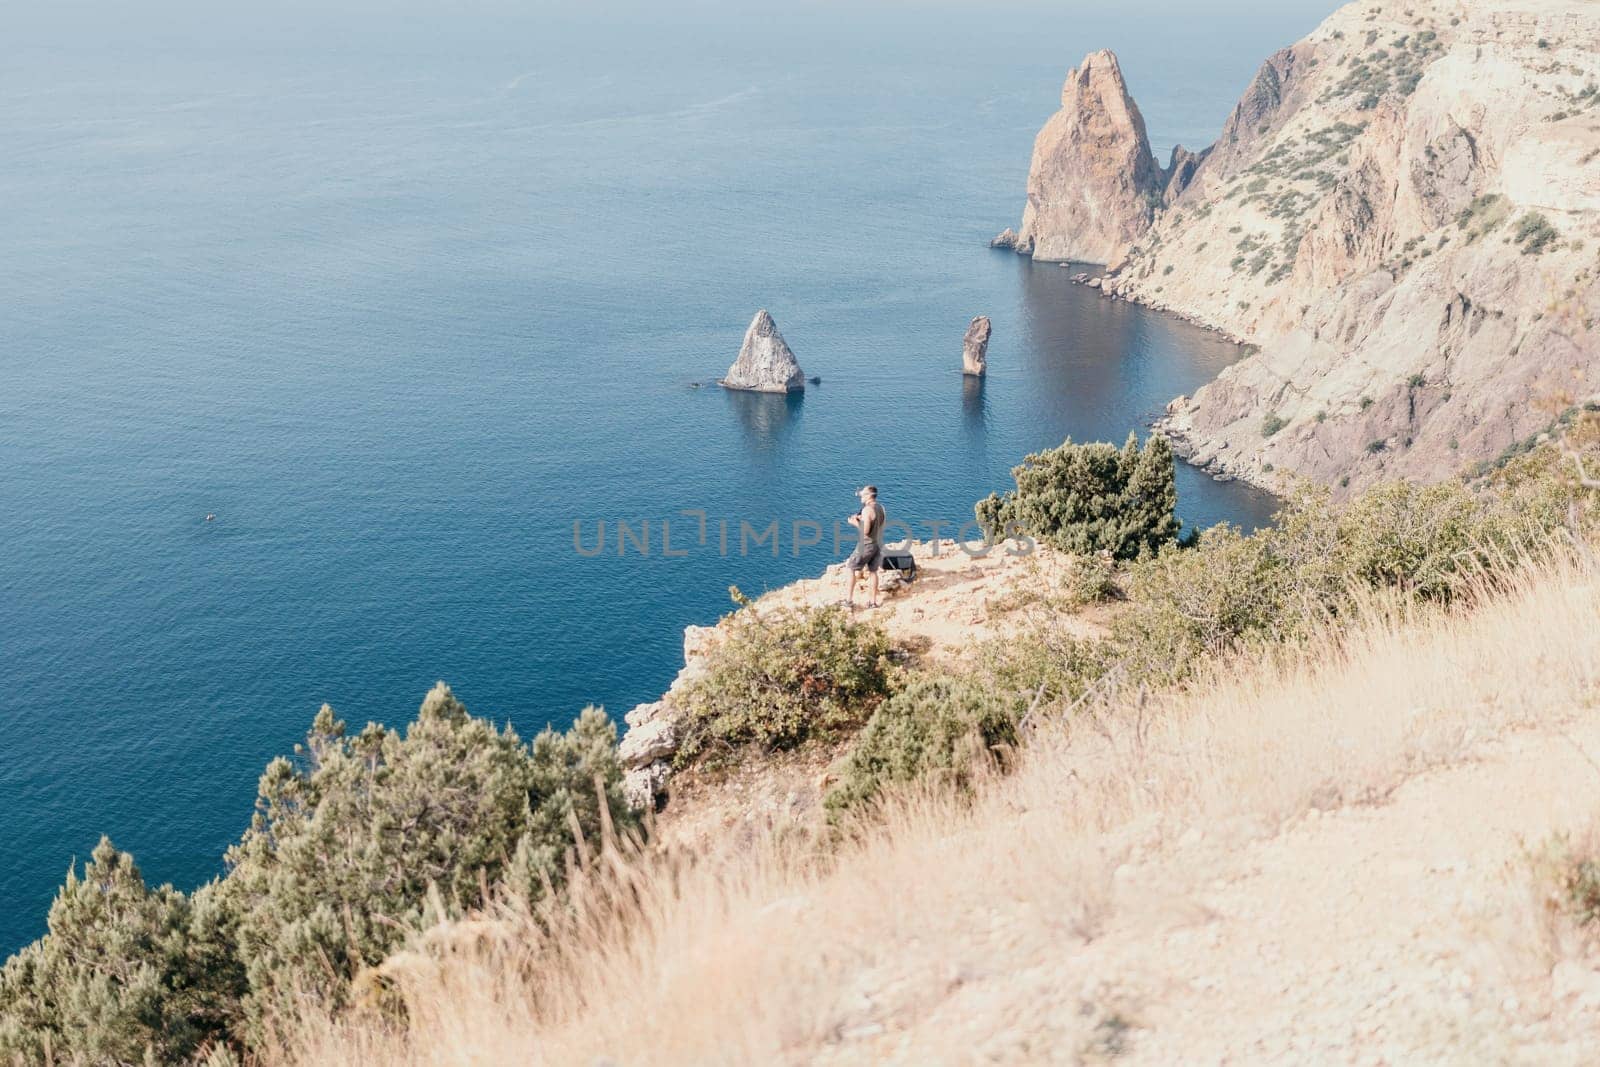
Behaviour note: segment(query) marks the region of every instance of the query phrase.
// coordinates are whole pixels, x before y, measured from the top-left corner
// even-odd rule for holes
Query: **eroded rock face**
[[[793,353],[783,339],[769,313],[764,308],[758,312],[747,331],[739,355],[720,384],[729,389],[774,393],[785,393],[805,390],[806,378]]]
[[[1340,496],[1382,479],[1443,479],[1535,436],[1552,421],[1551,404],[1580,402],[1600,391],[1600,94],[1600,7],[1541,0],[1418,0],[1399,7],[1352,3],[1263,64],[1210,150],[1175,153],[1150,226],[1093,284],[1108,295],[1167,309],[1251,345],[1243,359],[1167,414],[1163,429],[1215,473],[1279,489],[1287,475],[1324,483]]]
[[[1211,152],[1209,148],[1199,153],[1193,153],[1180,144],[1173,149],[1169,165],[1166,171],[1163,198],[1165,204],[1170,205],[1189,187],[1200,166]]]
[[[1273,132],[1275,126],[1285,115],[1294,90],[1298,84],[1296,74],[1299,64],[1295,48],[1287,48],[1276,53],[1263,63],[1252,82],[1228,117],[1218,138],[1207,152],[1210,157],[1208,171],[1219,179],[1231,178],[1240,168],[1253,163],[1260,147]]]
[[[630,770],[624,774],[621,788],[625,801],[635,810],[648,811],[653,809],[671,776],[671,765],[664,760]]]
[[[686,665],[707,654],[721,639],[721,633],[717,627],[690,625],[684,629],[683,654]]]
[[[974,376],[983,376],[986,371],[986,355],[992,329],[990,318],[981,315],[972,319],[963,339],[963,374]]]
[[[1014,229],[1008,227],[990,241],[990,248],[1017,250],[1020,237]]]
[[[661,700],[639,704],[623,717],[627,728],[618,745],[618,759],[624,770],[623,793],[629,804],[637,810],[649,810],[656,805],[673,773],[672,760],[682,741],[683,714],[679,706],[682,693],[708,670],[709,654],[723,638],[724,632],[718,626],[692,626],[685,627],[683,644],[685,665]]]
[[[625,769],[634,769],[671,756],[677,752],[679,741],[676,721],[669,717],[659,717],[650,721],[630,728],[623,737],[618,747],[618,760]]]
[[[1041,260],[1106,263],[1121,249],[1147,232],[1166,185],[1165,175],[1152,156],[1143,118],[1129,94],[1115,54],[1104,49],[1090,54],[1065,80],[1061,109],[1046,123],[1036,140],[1028,182],[1027,204],[1016,246]]]
[[[633,728],[641,727],[656,720],[666,714],[666,705],[664,701],[657,701],[639,704],[624,716],[624,722],[628,727]]]

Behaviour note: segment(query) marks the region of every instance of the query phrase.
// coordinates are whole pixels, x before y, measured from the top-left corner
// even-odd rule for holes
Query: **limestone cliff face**
[[[1028,182],[1027,202],[1016,248],[1041,260],[1104,262],[1148,230],[1166,186],[1166,175],[1153,159],[1142,116],[1129,94],[1116,57],[1109,50],[1092,53],[1066,77],[1061,109],[1048,121],[1037,137]]]
[[[1173,310],[1260,348],[1191,397],[1175,401],[1165,425],[1198,463],[1272,487],[1293,473],[1348,491],[1382,478],[1443,478],[1542,431],[1562,408],[1600,393],[1600,26],[1600,4],[1578,0],[1420,0],[1403,4],[1363,1],[1339,10],[1307,38],[1268,59],[1228,119],[1216,144],[1193,164],[1189,178],[1111,260],[1118,269],[1101,284],[1107,294]]]

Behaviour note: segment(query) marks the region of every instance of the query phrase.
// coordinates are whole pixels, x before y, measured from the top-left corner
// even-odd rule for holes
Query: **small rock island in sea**
[[[992,331],[991,321],[987,316],[979,315],[972,319],[963,339],[963,374],[982,377],[986,371],[986,354]]]
[[[785,393],[805,390],[806,378],[794,355],[782,337],[769,313],[764,308],[757,313],[745,335],[738,357],[719,384],[728,389],[773,393]]]

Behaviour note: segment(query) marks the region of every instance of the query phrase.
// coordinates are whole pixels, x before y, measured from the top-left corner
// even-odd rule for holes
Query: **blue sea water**
[[[661,691],[679,668],[681,628],[725,612],[730,582],[753,592],[817,572],[835,557],[831,538],[794,553],[793,521],[833,525],[861,482],[876,482],[893,517],[959,523],[1025,453],[1072,438],[1120,440],[1176,395],[1209,380],[1239,352],[1210,333],[1069,284],[1069,271],[986,249],[987,237],[1018,218],[1033,133],[1055,106],[1064,72],[1090,48],[1116,47],[1159,149],[1207,143],[1263,56],[1308,30],[1332,4],[1130,5],[897,3],[530,7],[484,1],[457,5],[282,6],[242,16],[184,3],[140,9],[82,3],[4,16],[0,89],[0,653],[0,954],[36,936],[66,867],[106,832],[155,879],[189,887],[211,877],[245,824],[265,761],[290,749],[324,700],[352,720],[405,721],[435,679],[446,678],[471,708],[531,734],[596,702],[618,714]],[[693,388],[725,371],[758,307],[768,307],[818,388],[788,399]],[[1264,522],[1271,500],[1180,469],[1180,513],[1191,524]],[[990,378],[980,387],[958,374],[961,333],[976,313],[994,318]],[[780,524],[781,548],[738,553],[739,521]],[[651,555],[617,554],[616,521],[652,525]],[[574,550],[574,522],[590,547],[603,520],[607,551],[588,559]],[[708,513],[711,537],[701,546],[684,508]],[[660,520],[673,518],[674,559],[661,556]],[[729,555],[717,551],[720,519],[733,524]]]

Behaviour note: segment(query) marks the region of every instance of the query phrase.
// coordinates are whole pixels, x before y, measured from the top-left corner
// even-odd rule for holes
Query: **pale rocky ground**
[[[1561,410],[1600,394],[1600,5],[1590,0],[1360,0],[1339,10],[1305,39],[1269,58],[1184,188],[1145,227],[1142,205],[1118,223],[1139,233],[1101,258],[1110,262],[1101,291],[1171,310],[1261,348],[1193,396],[1176,401],[1164,426],[1201,466],[1276,488],[1294,474],[1346,491],[1393,477],[1443,478],[1546,430]],[[1034,165],[1034,175],[1106,186],[1099,203],[1146,170],[1120,144],[1143,126],[1128,119],[1109,154],[1089,140],[1051,142],[1055,160]],[[1027,239],[1037,251],[1076,247],[1067,236],[1038,231],[1031,177]],[[1536,254],[1520,225],[1540,217],[1554,232]]]
[[[880,583],[880,608],[866,609],[866,582],[858,586],[856,618],[880,623],[897,647],[909,652],[921,669],[958,664],[976,645],[1025,621],[1031,601],[1060,584],[1077,564],[1071,557],[1039,545],[1025,551],[1015,541],[999,545],[981,555],[971,554],[952,540],[914,543],[910,546],[918,563],[918,578],[909,585],[887,571]],[[712,839],[751,835],[784,820],[805,822],[818,815],[829,767],[849,746],[815,748],[743,764],[734,770],[707,775],[693,772],[670,777],[652,760],[629,769],[638,780],[654,765],[655,785],[667,795],[657,822],[660,838],[675,843],[701,843]],[[834,564],[817,578],[803,579],[763,594],[746,610],[761,612],[826,607],[844,598],[844,564]],[[673,687],[674,692],[697,676],[699,656],[718,640],[718,628],[690,627],[686,634],[686,666]],[[1051,615],[1054,623],[1081,637],[1103,636],[1103,612],[1091,609],[1074,616]],[[644,731],[673,716],[671,690],[661,702],[630,711],[627,722]],[[632,750],[626,736],[621,751],[626,766]]]
[[[1475,745],[1457,765],[1412,779],[1375,803],[1310,812],[1279,836],[1233,851],[1225,838],[1194,840],[1176,850],[1193,911],[1175,918],[1166,937],[1117,946],[1114,934],[1096,955],[1118,968],[1127,994],[1144,983],[1153,1002],[1136,1062],[1225,1063],[1232,1057],[1259,1061],[1416,1063],[1443,1058],[1430,1051],[1446,1043],[1455,1062],[1592,1063],[1600,1050],[1600,975],[1581,963],[1552,964],[1538,935],[1525,858],[1530,828],[1581,827],[1592,818],[1600,775],[1583,753],[1600,753],[1600,730],[1588,723],[1571,734],[1520,734]],[[1122,876],[1126,885],[1149,884],[1136,867]],[[1225,1035],[1214,1024],[1223,1013],[1229,1020]]]
[[[924,663],[931,664],[958,658],[975,644],[1004,632],[1016,619],[1014,608],[1038,592],[1058,585],[1078,565],[1071,556],[1038,544],[1025,549],[1018,542],[1007,542],[980,556],[971,555],[952,540],[937,543],[915,542],[911,547],[918,566],[918,578],[908,585],[892,578],[881,583],[880,609],[864,609],[866,581],[862,580],[856,595],[857,617],[880,623],[896,643],[916,650]],[[802,580],[766,593],[753,604],[756,610],[824,607],[844,598],[844,564],[833,564],[819,578]],[[1081,636],[1100,636],[1104,630],[1088,616],[1051,617]]]
[[[1036,966],[1002,974],[971,973],[916,1030],[938,1037],[933,1045],[890,1031],[840,1050],[834,1062],[940,1062],[952,1031],[970,1036],[972,1054],[959,1061],[1217,1065],[1234,1064],[1474,1064],[1580,1065],[1600,1062],[1600,975],[1592,961],[1564,958],[1541,929],[1526,857],[1555,828],[1581,828],[1593,819],[1600,790],[1600,727],[1588,722],[1569,731],[1521,733],[1476,743],[1449,766],[1401,782],[1390,795],[1306,813],[1275,833],[1266,821],[1243,818],[1217,826],[1187,829],[1173,842],[1153,823],[1112,875],[1104,926],[1087,943],[1065,936],[1058,952],[1018,943],[1038,930],[1039,916],[1021,900],[997,901],[988,928],[971,930],[965,952],[973,958],[1033,957]],[[996,1021],[1015,1011],[1014,1031]]]
[[[1428,654],[1385,647],[1382,656],[1414,665],[1419,677],[1387,688],[1388,716],[1408,724],[1399,761],[1341,770],[1336,756],[1298,772],[1324,781],[1285,816],[1259,804],[1224,818],[1197,819],[1172,805],[1107,835],[1067,885],[1048,887],[1021,872],[976,891],[987,902],[976,914],[945,898],[948,918],[924,914],[910,894],[903,944],[876,947],[884,968],[863,968],[842,992],[837,1036],[802,1059],[818,1063],[1323,1064],[1475,1064],[1582,1065],[1600,1062],[1600,955],[1563,937],[1543,909],[1533,856],[1556,834],[1583,836],[1600,813],[1600,727],[1587,696],[1565,706],[1542,691],[1574,671],[1577,691],[1599,665],[1582,621],[1534,607],[1559,641],[1523,627],[1524,644],[1495,665],[1474,664],[1471,648],[1455,647],[1453,667]],[[927,584],[900,591],[876,616],[904,643],[927,642],[929,658],[959,658],[973,639],[1006,633],[1035,591],[1069,574],[1071,558],[1044,552],[1038,559],[931,557]],[[830,752],[694,789],[665,824],[670,841],[704,847],[813,824]],[[837,598],[838,570],[766,595],[757,606],[818,606]],[[1051,803],[1036,796],[1016,801],[1014,849],[1026,849],[1030,823],[1052,821]],[[1358,713],[1334,729],[1333,745],[1359,749],[1371,744]],[[1102,635],[1101,619],[1051,615],[1083,637]],[[1430,685],[1426,676],[1442,668],[1472,679],[1455,692]],[[917,971],[923,938],[938,947],[936,974]],[[956,831],[938,849],[952,858],[975,845]],[[1273,729],[1269,713],[1246,734]],[[1403,702],[1437,698],[1437,709]],[[1518,623],[1499,620],[1509,641]]]

